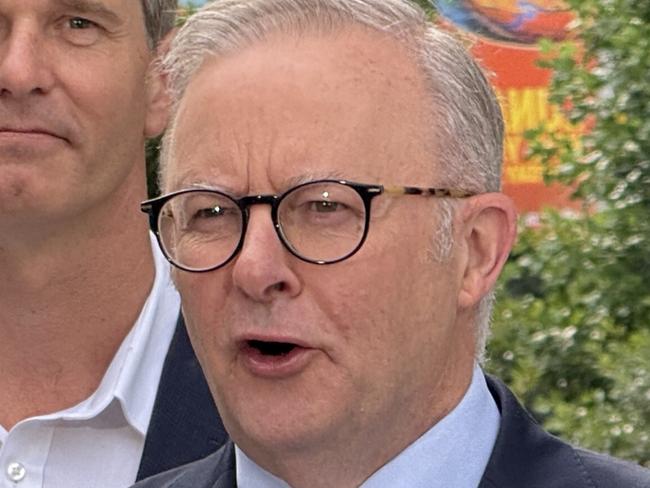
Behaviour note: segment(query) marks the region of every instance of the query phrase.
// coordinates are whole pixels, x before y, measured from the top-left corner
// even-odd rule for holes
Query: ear
[[[146,86],[146,92],[147,112],[145,121],[144,134],[146,138],[151,138],[160,135],[164,130],[167,124],[171,102],[167,89],[167,81],[165,76],[160,69],[160,61],[169,49],[171,42],[176,31],[174,30],[167,35],[159,44],[157,49],[155,58],[150,64],[147,75]]]
[[[515,241],[516,231],[516,212],[513,200],[501,193],[488,193],[475,196],[467,201],[461,212],[463,249],[465,250],[465,258],[461,262],[464,268],[459,292],[458,303],[461,308],[470,308],[475,306],[493,287],[505,263]]]

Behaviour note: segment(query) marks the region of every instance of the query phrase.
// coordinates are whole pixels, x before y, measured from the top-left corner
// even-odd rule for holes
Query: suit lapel
[[[550,486],[553,481],[563,480],[562,486],[570,486],[574,488],[581,488],[585,486],[583,477],[575,460],[575,454],[572,447],[544,431],[521,405],[503,383],[492,377],[486,376],[487,383],[501,413],[501,423],[497,439],[487,467],[480,484],[478,488],[544,488]]]
[[[226,442],[228,438],[191,345],[182,316],[179,315],[177,326],[164,363],[160,382],[147,435],[137,478],[139,480],[157,473],[201,458],[215,451]]]
[[[221,473],[218,477],[217,480],[211,488],[237,488],[236,477],[236,465],[234,444],[229,440],[226,445],[222,449],[222,454],[218,462],[218,466]]]

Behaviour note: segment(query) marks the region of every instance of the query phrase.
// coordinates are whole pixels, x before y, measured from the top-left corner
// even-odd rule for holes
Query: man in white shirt
[[[542,488],[647,487],[650,475],[638,468],[569,446],[536,427],[503,384],[484,375],[477,363],[484,347],[492,290],[516,236],[514,203],[500,191],[503,124],[498,102],[484,75],[462,45],[431,23],[419,7],[405,0],[216,0],[192,17],[179,32],[164,63],[176,105],[162,158],[163,197],[142,203],[165,254],[174,264],[173,276],[181,296],[190,335],[232,441],[212,456],[137,484],[138,488],[477,488]]]
[[[157,44],[173,28],[176,0],[1,0],[0,9],[0,372],[0,487],[126,487],[141,477],[211,452],[224,440],[218,419],[199,426],[205,417],[183,408],[194,405],[201,412],[215,412],[185,336],[183,324],[176,327],[180,305],[163,256],[153,249],[145,218],[136,209],[146,195],[144,140],[160,133],[166,124],[167,102],[161,79],[151,67]],[[195,452],[176,442],[178,430],[200,441]]]

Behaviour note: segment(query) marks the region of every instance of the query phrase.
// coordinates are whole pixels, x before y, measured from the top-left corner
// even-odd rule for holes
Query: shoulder
[[[216,452],[202,459],[159,474],[145,479],[135,484],[132,488],[235,488],[235,465],[234,446],[230,441]]]
[[[630,463],[575,447],[543,430],[519,403],[513,394],[503,383],[493,377],[487,377],[488,386],[501,412],[501,423],[496,443],[481,484],[480,488],[517,488],[523,486],[530,488],[650,488],[650,471]]]
[[[580,464],[584,469],[585,476],[592,480],[595,487],[601,488],[610,487],[643,488],[650,488],[650,470],[645,469],[638,465],[605,455],[578,448],[573,448],[576,458],[576,462]]]

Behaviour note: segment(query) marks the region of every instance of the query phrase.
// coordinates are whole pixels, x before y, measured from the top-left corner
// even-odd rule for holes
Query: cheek
[[[116,131],[120,129],[125,133],[136,125],[144,125],[145,109],[147,103],[146,88],[146,77],[145,60],[139,60],[138,66],[133,66],[133,60],[127,61],[119,59],[113,61],[102,59],[101,63],[85,64],[87,69],[83,69],[84,63],[74,63],[81,69],[73,70],[74,78],[68,78],[63,82],[66,87],[66,94],[81,113],[80,116],[90,121],[99,121],[106,132],[112,130]],[[129,62],[129,70],[120,70],[116,72],[114,66]],[[142,137],[141,133],[137,136]]]
[[[306,283],[313,283],[308,288],[308,292],[326,316],[332,327],[328,332],[336,339],[359,351],[371,352],[392,346],[401,334],[400,327],[412,320],[419,321],[416,317],[425,304],[421,303],[422,292],[426,292],[417,282],[417,275],[413,277],[414,271],[406,267],[408,263],[390,250],[382,255],[373,253],[345,262],[316,270],[319,274],[318,280],[305,279]]]
[[[223,308],[223,294],[218,291],[221,287],[215,277],[208,274],[193,274],[174,269],[173,274],[175,284],[181,296],[183,312],[187,320],[188,329],[196,343],[205,344],[207,350],[218,340],[218,331],[223,330],[219,321],[223,315],[219,313]]]
[[[320,305],[336,328],[335,333],[361,351],[377,356],[379,361],[386,361],[391,356],[418,349],[418,342],[430,343],[440,338],[454,321],[454,297],[449,265],[433,262],[429,257],[429,251],[420,240],[410,240],[410,242],[418,242],[418,246],[408,246],[410,235],[405,239],[391,239],[390,243],[381,248],[370,242],[367,248],[353,259],[331,267],[316,284],[314,296],[319,297]]]

